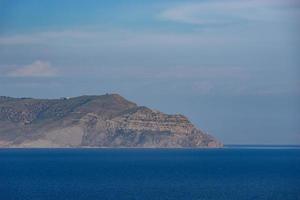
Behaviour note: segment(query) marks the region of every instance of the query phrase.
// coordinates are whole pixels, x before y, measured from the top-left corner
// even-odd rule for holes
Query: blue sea
[[[132,200],[136,199],[145,200],[252,200],[295,200],[300,199],[300,148],[292,147],[261,148],[257,147],[247,148],[237,146],[220,149],[0,149],[0,200],[103,200],[107,199],[118,200]]]

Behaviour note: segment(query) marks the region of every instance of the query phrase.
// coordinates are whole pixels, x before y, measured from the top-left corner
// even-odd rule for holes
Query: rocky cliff
[[[22,98],[0,97],[0,147],[220,147],[223,145],[211,136],[204,133],[193,125],[185,116],[178,114],[174,115],[170,115],[144,107],[138,106],[117,94],[108,94],[99,96],[83,96],[71,98],[51,99],[40,99]]]

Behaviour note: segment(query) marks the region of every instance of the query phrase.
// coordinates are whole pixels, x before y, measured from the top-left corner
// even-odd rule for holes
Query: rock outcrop
[[[185,116],[178,114],[174,115],[170,115],[157,111],[152,110],[146,107],[138,106],[117,94],[108,94],[99,96],[83,96],[71,98],[51,99],[40,99],[22,98],[0,97],[0,147],[154,147],[221,147],[222,144],[209,135],[196,128]]]

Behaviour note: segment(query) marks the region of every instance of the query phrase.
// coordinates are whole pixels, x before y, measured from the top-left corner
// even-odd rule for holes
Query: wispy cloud
[[[0,45],[51,45],[66,46],[89,47],[89,48],[96,47],[125,47],[150,46],[155,46],[159,45],[159,47],[177,45],[191,45],[208,44],[210,45],[224,42],[224,40],[216,36],[206,35],[202,35],[191,33],[162,32],[151,32],[123,30],[97,31],[97,30],[66,30],[62,31],[39,32],[31,33],[27,33],[5,36],[0,34]],[[227,38],[227,42],[229,42],[234,38]]]
[[[299,10],[295,10],[295,7],[300,5],[297,1],[291,0],[264,0],[242,1],[236,0],[224,1],[216,0],[214,1],[206,1],[198,3],[183,4],[168,8],[160,13],[159,17],[164,20],[191,24],[202,25],[216,25],[231,24],[247,22],[254,21],[267,21],[286,20],[286,17],[295,15],[299,15]]]
[[[38,44],[47,44],[51,43],[60,42],[62,40],[66,42],[76,39],[76,40],[89,38],[93,39],[98,36],[99,38],[98,32],[85,31],[71,30],[64,30],[60,31],[49,31],[41,32],[27,33],[11,35],[6,36],[4,35],[0,36],[0,44],[5,45],[17,45]],[[102,33],[101,36],[103,35]]]
[[[58,70],[55,68],[48,62],[38,60],[29,65],[26,65],[10,71],[7,74],[7,76],[14,77],[52,77],[58,75]]]

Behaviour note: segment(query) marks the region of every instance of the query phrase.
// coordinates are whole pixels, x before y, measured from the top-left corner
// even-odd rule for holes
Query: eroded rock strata
[[[178,114],[174,115],[170,115],[157,111],[152,110],[146,107],[138,106],[117,94],[107,94],[99,96],[83,96],[71,98],[51,99],[42,99],[20,98],[0,97],[0,147],[221,147],[222,144],[209,135],[196,128],[185,116]]]

